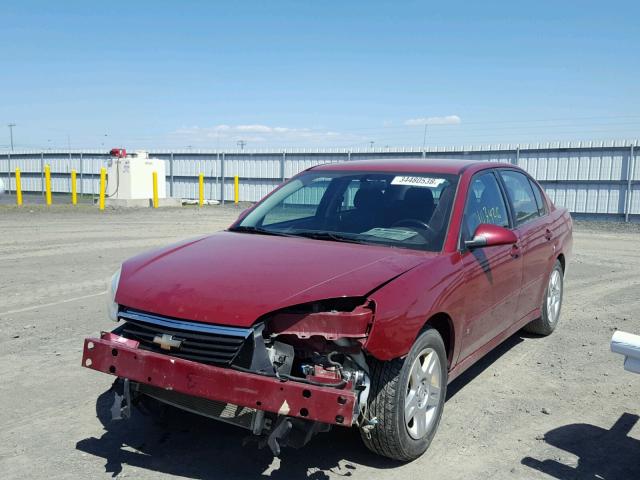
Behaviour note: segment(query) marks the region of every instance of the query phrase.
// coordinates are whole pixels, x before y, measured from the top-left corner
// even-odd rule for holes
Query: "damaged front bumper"
[[[350,426],[354,425],[357,398],[349,383],[342,388],[315,385],[289,379],[285,380],[263,375],[199,363],[139,348],[139,342],[111,333],[104,332],[99,338],[86,338],[84,344],[82,365],[88,368],[113,375],[157,390],[161,390],[253,409],[259,412],[269,412],[278,416],[291,417],[323,423]]]

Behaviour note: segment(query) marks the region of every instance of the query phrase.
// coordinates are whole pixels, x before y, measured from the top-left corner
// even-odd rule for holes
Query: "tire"
[[[556,329],[560,315],[564,291],[563,284],[563,279],[564,273],[560,262],[557,259],[550,274],[546,289],[543,296],[541,310],[541,317],[534,320],[524,327],[525,332],[543,336],[548,336]]]
[[[428,448],[436,432],[443,411],[448,377],[446,352],[442,338],[435,329],[429,328],[418,337],[406,358],[393,360],[386,362],[371,359],[370,364],[371,390],[368,402],[368,418],[377,418],[378,422],[368,435],[361,431],[364,444],[373,452],[386,457],[404,462],[411,461],[421,456]],[[421,404],[416,402],[412,420],[405,422],[405,403],[409,403],[410,395],[412,400],[423,400],[426,422],[415,422],[422,416],[422,409],[417,407]],[[416,364],[430,366],[434,363],[431,378],[424,378],[416,383],[416,376],[412,375],[413,368]],[[418,388],[426,382],[427,388]],[[430,355],[436,355],[437,363]],[[419,429],[420,424],[425,428]]]

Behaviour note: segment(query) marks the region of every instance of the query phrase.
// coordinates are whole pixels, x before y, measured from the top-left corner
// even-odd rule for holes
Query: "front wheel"
[[[541,317],[531,322],[523,328],[530,333],[546,336],[551,334],[555,329],[559,319],[563,297],[563,270],[560,262],[557,259],[550,274],[547,286],[543,298],[541,309]]]
[[[442,338],[435,329],[427,329],[418,337],[406,358],[383,362],[374,359],[370,362],[371,386],[368,409],[369,418],[377,417],[378,423],[368,434],[362,432],[362,437],[366,446],[375,453],[400,461],[410,461],[419,457],[426,451],[435,435],[443,410],[448,377],[446,352]]]

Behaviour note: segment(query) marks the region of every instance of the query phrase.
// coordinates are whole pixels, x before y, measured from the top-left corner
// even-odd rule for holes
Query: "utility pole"
[[[426,147],[427,130],[428,124],[426,120],[425,121],[424,128],[423,143],[422,148],[424,152]]]
[[[237,144],[242,152],[243,151],[246,144],[246,141],[242,140],[239,140],[237,143]]]
[[[13,123],[8,124],[8,125],[10,132],[10,148],[13,153],[14,148],[13,135],[13,127],[15,127],[17,125]]]

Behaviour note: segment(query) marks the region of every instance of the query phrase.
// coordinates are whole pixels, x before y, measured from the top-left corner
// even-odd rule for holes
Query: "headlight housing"
[[[108,316],[112,321],[117,322],[118,320],[118,309],[119,307],[115,300],[116,293],[119,285],[121,271],[120,267],[112,276],[108,286],[107,297],[107,308]]]
[[[363,339],[367,337],[373,321],[375,306],[374,302],[364,297],[339,297],[293,306],[274,312],[265,318],[265,331],[267,336],[292,335],[302,339],[306,339],[316,336],[320,336],[333,341],[344,338]]]

